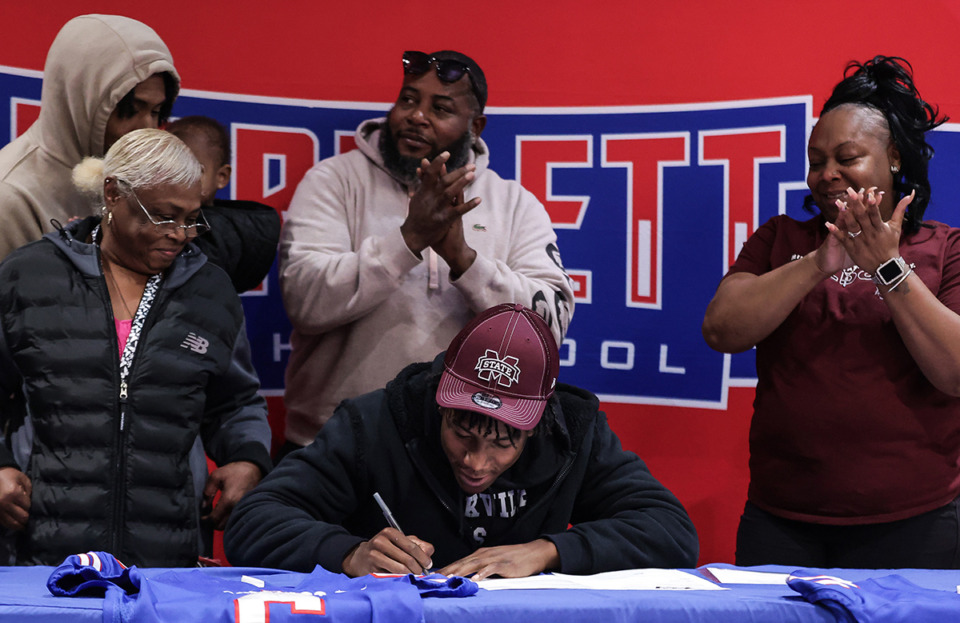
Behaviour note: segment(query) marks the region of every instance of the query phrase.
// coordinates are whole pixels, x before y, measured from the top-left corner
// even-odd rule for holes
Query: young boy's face
[[[159,127],[161,111],[166,100],[166,92],[163,78],[161,74],[155,74],[133,87],[132,114],[123,117],[120,107],[115,108],[108,119],[105,131],[104,142],[104,154],[123,135],[134,130],[150,128],[155,129]]]
[[[203,206],[212,206],[216,192],[227,185],[230,175],[230,165],[221,165],[220,161],[221,157],[220,151],[200,134],[184,134],[179,136],[191,150],[203,167],[201,201]]]
[[[498,427],[499,432],[482,430],[483,427],[469,428],[466,421],[456,417],[456,411],[452,409],[444,409],[441,421],[441,445],[450,463],[456,480],[460,488],[469,495],[483,492],[495,482],[497,478],[518,460],[530,435],[530,431],[519,431],[517,438],[511,441],[504,430],[505,425]]]

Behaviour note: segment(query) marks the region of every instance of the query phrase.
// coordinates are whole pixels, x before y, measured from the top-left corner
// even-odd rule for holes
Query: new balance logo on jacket
[[[209,344],[209,340],[199,336],[193,332],[189,332],[184,340],[181,344],[181,348],[188,349],[199,354],[206,354]]]

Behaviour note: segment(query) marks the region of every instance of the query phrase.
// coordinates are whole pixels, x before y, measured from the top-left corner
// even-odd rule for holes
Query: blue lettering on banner
[[[722,355],[706,347],[700,328],[706,304],[745,240],[769,218],[783,212],[799,219],[811,218],[801,208],[806,191],[806,141],[812,117],[810,96],[763,100],[656,106],[596,108],[490,108],[484,138],[491,150],[491,167],[503,177],[517,179],[544,202],[556,229],[562,259],[576,287],[575,319],[561,348],[561,379],[590,389],[608,401],[725,408],[728,386],[755,384],[754,354]],[[174,108],[175,116],[202,114],[216,118],[230,130],[234,145],[234,177],[220,196],[263,201],[283,212],[304,172],[318,160],[353,148],[353,132],[364,119],[384,115],[390,106],[253,97],[184,90]],[[282,308],[275,265],[261,288],[242,296],[255,362],[266,394],[281,394],[291,328]],[[960,166],[960,134],[952,124],[932,133],[929,140],[937,151],[929,173],[934,191],[927,218],[960,225],[960,207],[944,204],[960,183],[952,173]],[[0,144],[22,132],[39,102],[40,73],[0,67]]]

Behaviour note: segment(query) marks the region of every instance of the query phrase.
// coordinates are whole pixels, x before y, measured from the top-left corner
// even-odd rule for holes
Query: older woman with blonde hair
[[[0,525],[15,533],[19,564],[58,564],[67,554],[106,549],[127,563],[148,566],[181,566],[197,564],[201,515],[221,528],[234,504],[270,469],[267,413],[250,360],[242,308],[228,277],[190,242],[207,228],[200,210],[201,167],[185,144],[168,132],[147,129],[127,133],[112,146],[103,160],[88,158],[73,172],[76,185],[103,198],[101,216],[75,221],[14,252],[0,266],[0,417],[7,443],[0,447]],[[198,497],[189,455],[198,437],[217,466]],[[223,495],[214,509],[210,503],[218,490]]]

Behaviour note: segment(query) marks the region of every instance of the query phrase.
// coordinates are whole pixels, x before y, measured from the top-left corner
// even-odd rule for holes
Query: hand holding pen
[[[349,576],[356,577],[372,573],[384,573],[403,574],[408,573],[423,574],[432,567],[431,557],[435,549],[430,543],[423,541],[412,535],[408,536],[403,533],[390,511],[377,492],[374,497],[384,514],[389,525],[369,540],[359,544],[346,555],[342,564],[342,571]]]

